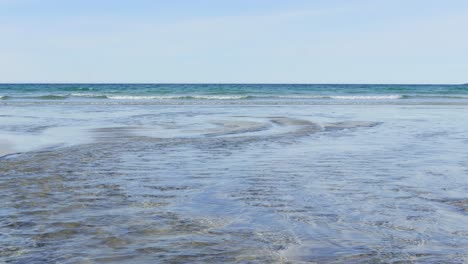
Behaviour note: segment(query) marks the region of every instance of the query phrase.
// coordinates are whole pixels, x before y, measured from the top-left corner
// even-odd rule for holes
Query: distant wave
[[[83,93],[74,93],[69,96],[71,97],[81,97],[85,98],[102,99],[108,99],[108,96],[99,94]]]
[[[160,100],[174,99],[185,100],[191,99],[206,100],[229,100],[252,99],[327,99],[350,100],[386,100],[399,99],[404,98],[400,95],[393,95],[371,96],[333,96],[311,95],[267,95],[263,96],[259,95],[254,96],[250,95],[195,95],[153,96],[141,96],[119,95],[113,96],[106,96],[110,99],[123,100],[149,100],[153,99]]]
[[[42,95],[44,96],[29,97],[32,99],[36,99],[51,100],[62,100],[67,98],[67,96],[61,95]]]
[[[355,95],[351,96],[330,96],[331,99],[346,100],[392,100],[401,99],[404,97],[401,95]]]
[[[64,90],[69,91],[92,91],[95,89],[92,87],[67,87],[69,88],[65,88]]]
[[[51,94],[49,95],[29,96],[0,96],[0,100],[24,99],[35,100],[64,100],[75,97],[81,98],[100,99],[107,99],[109,98],[105,95],[87,94],[80,94],[60,95],[55,95]]]
[[[158,100],[177,99],[181,100],[182,99],[188,99],[211,100],[232,100],[247,99],[252,97],[250,96],[242,96],[234,95],[236,96],[224,95],[191,95],[183,96],[185,95],[163,96],[140,96],[120,95],[117,95],[113,96],[106,96],[110,99],[121,100]]]
[[[253,96],[243,95],[106,95],[102,94],[82,93],[74,93],[67,95],[52,95],[30,96],[1,96],[0,99],[4,100],[9,99],[25,99],[48,100],[63,100],[71,98],[103,99],[122,100],[171,100],[169,99],[178,100],[188,100],[192,99],[203,100],[236,100],[254,98]]]
[[[405,99],[445,99],[468,99],[468,95],[403,95],[402,98]]]
[[[35,95],[24,96],[6,95],[0,96],[0,100],[56,100],[79,99],[96,99],[119,100],[246,100],[250,99],[265,100],[335,100],[366,101],[412,99],[425,99],[429,100],[444,99],[450,99],[457,100],[468,99],[468,95],[460,94],[448,95],[426,94],[414,94],[406,95],[396,94],[374,95],[321,95],[295,94],[287,95],[272,94],[238,95],[224,95],[220,94],[206,95],[143,95],[117,94],[80,93],[79,93],[73,93],[69,94],[63,94]]]
[[[468,99],[468,95],[424,95],[420,94],[408,95],[401,95],[396,94],[392,95],[336,95],[324,96],[307,95],[289,96],[290,95],[283,96],[279,96],[277,97],[288,99],[324,99],[347,100],[388,100],[411,99]],[[271,97],[275,99],[275,96]]]
[[[67,98],[67,96],[57,95],[43,95],[39,96],[17,96],[19,97],[13,96],[0,96],[0,100],[4,100],[21,99],[27,99],[46,100],[63,100]]]

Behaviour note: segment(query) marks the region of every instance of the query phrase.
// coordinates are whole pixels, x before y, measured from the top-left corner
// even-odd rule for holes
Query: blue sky
[[[58,0],[0,0],[0,82],[184,82],[263,83],[468,83],[468,1],[462,0],[411,0],[364,1],[308,0],[175,0],[169,1],[131,0],[93,0],[68,1]]]

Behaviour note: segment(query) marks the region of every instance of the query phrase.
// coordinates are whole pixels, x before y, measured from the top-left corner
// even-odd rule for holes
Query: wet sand
[[[13,145],[9,142],[5,140],[0,139],[0,157],[10,154],[14,152],[13,147]]]
[[[464,118],[467,108],[442,107],[372,106],[231,107],[225,106],[107,106],[20,106],[28,117],[23,123],[17,116],[18,107],[4,108],[12,116],[4,130],[16,135],[31,135],[31,141],[13,141],[22,154],[0,159],[0,262],[16,263],[461,263],[468,258],[467,185],[468,125],[457,121]],[[22,144],[39,141],[45,137],[57,139],[60,134],[69,135],[59,147],[27,150]],[[71,133],[76,127],[87,128],[89,133]],[[64,128],[38,130],[46,125]],[[11,142],[2,142],[5,150],[11,148]],[[81,136],[93,141],[83,143]]]

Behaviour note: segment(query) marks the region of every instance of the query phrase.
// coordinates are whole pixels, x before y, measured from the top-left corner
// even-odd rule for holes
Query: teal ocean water
[[[468,85],[292,85],[206,84],[0,84],[0,263],[342,263],[468,263]]]
[[[311,84],[0,84],[0,99],[5,100],[67,100],[82,101],[94,99],[99,100],[137,100],[156,101],[179,100],[183,101],[192,100],[255,100],[259,101],[272,100],[292,101],[331,102],[347,100],[364,101],[379,101],[404,100],[438,102],[463,102],[468,99],[468,85],[363,85],[329,84],[325,85]]]

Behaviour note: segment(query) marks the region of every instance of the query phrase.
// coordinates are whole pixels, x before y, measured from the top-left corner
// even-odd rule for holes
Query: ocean
[[[163,104],[170,100],[176,100],[181,104],[189,100],[243,100],[253,104],[263,102],[291,101],[295,103],[302,101],[307,104],[322,103],[337,103],[332,100],[347,100],[360,101],[383,100],[387,101],[396,100],[405,100],[409,103],[424,102],[437,102],[441,103],[458,102],[463,102],[468,99],[468,84],[462,85],[390,85],[324,84],[320,85],[316,84],[0,84],[0,99],[12,101],[51,100],[63,100],[79,102],[88,101],[92,99],[129,101],[133,100],[146,101]]]
[[[468,254],[468,85],[222,84],[0,84],[0,257],[0,262],[11,263],[411,263],[467,263]]]

